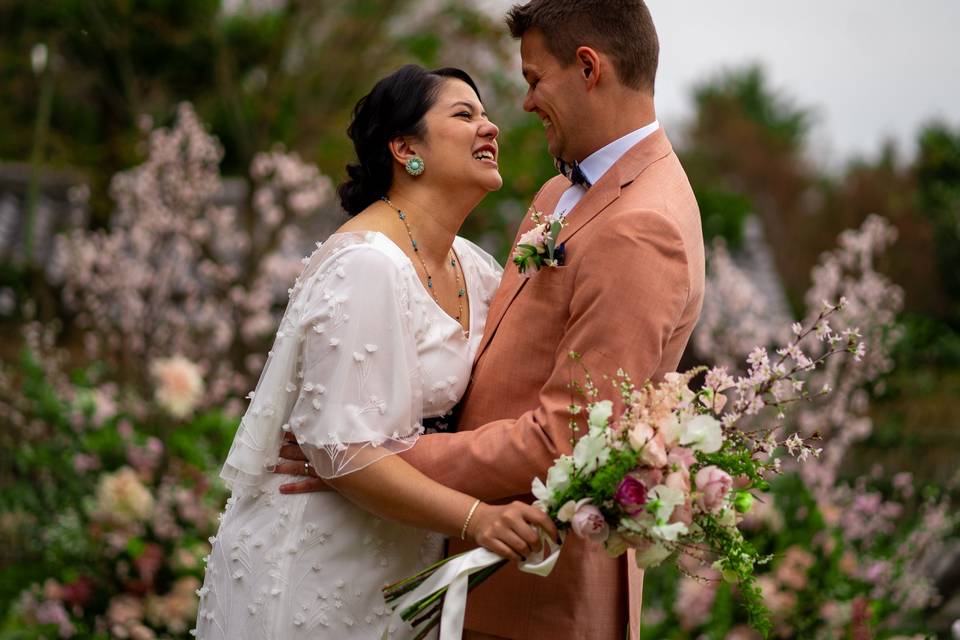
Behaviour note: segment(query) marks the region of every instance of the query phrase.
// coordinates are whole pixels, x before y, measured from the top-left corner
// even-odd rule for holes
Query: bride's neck
[[[465,219],[478,203],[480,199],[467,199],[462,194],[440,193],[437,189],[421,188],[417,184],[391,188],[387,195],[393,206],[403,211],[411,235],[416,242],[420,253],[428,263],[437,264],[445,262],[453,242]]]

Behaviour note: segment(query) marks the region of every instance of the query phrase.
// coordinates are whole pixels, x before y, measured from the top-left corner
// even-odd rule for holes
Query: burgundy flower
[[[615,495],[615,499],[630,515],[634,515],[642,511],[647,499],[647,489],[640,480],[631,475],[626,475],[618,487]]]

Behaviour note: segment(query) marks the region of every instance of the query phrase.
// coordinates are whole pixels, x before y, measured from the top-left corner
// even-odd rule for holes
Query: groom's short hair
[[[565,66],[574,63],[576,50],[581,46],[589,46],[608,55],[613,61],[616,73],[621,83],[633,89],[646,89],[653,92],[659,56],[659,43],[651,15],[643,0],[532,0],[524,4],[514,6],[507,12],[506,21],[513,38],[521,38],[529,29],[539,29],[543,34],[550,52]]]

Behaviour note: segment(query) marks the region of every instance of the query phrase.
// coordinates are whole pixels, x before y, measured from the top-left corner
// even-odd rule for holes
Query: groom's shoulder
[[[694,191],[676,154],[672,152],[652,163],[628,184],[624,185],[614,207],[618,214],[629,216],[630,212],[645,212],[658,214],[681,225],[694,224],[699,230],[700,214]]]

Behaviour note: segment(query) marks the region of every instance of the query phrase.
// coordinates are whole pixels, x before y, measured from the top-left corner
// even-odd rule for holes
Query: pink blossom
[[[723,505],[732,487],[732,477],[717,466],[711,465],[701,468],[697,473],[695,479],[696,487],[699,494],[697,501],[698,506],[704,511],[710,513],[718,511]]]
[[[57,625],[60,638],[68,638],[73,637],[76,631],[70,620],[70,618],[62,603],[57,601],[45,601],[40,604],[34,613],[35,618],[38,623],[42,625]]]
[[[587,501],[582,501],[573,517],[571,524],[574,531],[577,535],[597,543],[603,543],[607,538],[609,534],[609,527],[599,509]]]
[[[807,573],[816,561],[810,553],[798,546],[792,546],[786,552],[776,571],[776,577],[783,585],[794,591],[801,591],[807,586]]]
[[[716,595],[716,584],[703,582],[688,576],[683,576],[680,581],[673,609],[677,615],[681,626],[685,630],[690,631],[704,624],[709,620]]]

